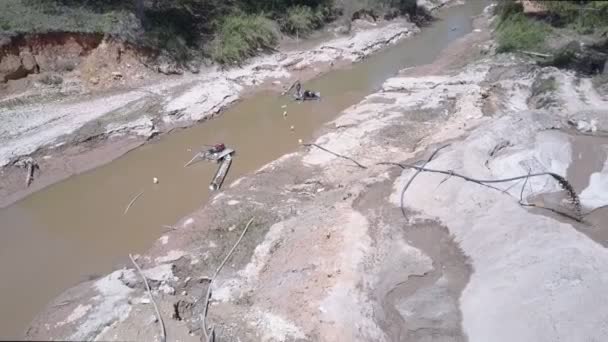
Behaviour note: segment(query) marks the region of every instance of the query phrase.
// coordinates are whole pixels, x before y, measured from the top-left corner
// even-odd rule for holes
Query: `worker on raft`
[[[315,100],[319,100],[321,98],[319,92],[315,92],[310,90],[304,90],[302,93],[302,86],[299,80],[298,79],[286,92],[282,93],[285,94],[291,91],[291,89],[295,88],[294,99],[297,101]]]

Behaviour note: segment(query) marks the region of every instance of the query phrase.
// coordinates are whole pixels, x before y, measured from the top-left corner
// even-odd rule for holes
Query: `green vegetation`
[[[106,33],[119,33],[121,24],[128,21],[128,12],[120,9],[116,9],[102,13],[97,12],[89,8],[83,7],[71,7],[63,6],[52,1],[12,0],[0,0],[0,31],[4,31],[18,33],[33,33],[58,31],[91,33],[95,32]]]
[[[66,32],[111,34],[139,45],[150,47],[168,54],[178,61],[185,61],[197,57],[207,57],[223,64],[235,64],[262,51],[271,49],[277,44],[281,32],[294,36],[305,36],[329,22],[343,16],[348,24],[361,13],[367,13],[374,17],[408,14],[414,20],[421,15],[416,5],[416,0],[0,0],[0,34]]]
[[[548,53],[537,62],[543,66],[553,66],[558,68],[575,70],[581,74],[594,75],[604,72],[608,50],[608,40],[606,36],[608,25],[608,1],[547,1],[533,0],[532,5],[516,3],[512,0],[499,2],[495,12],[499,19],[496,29],[496,36],[498,44],[497,52],[505,52],[523,50],[528,50]],[[597,83],[602,80],[598,78]]]
[[[552,18],[552,25],[562,27],[564,26],[572,28],[583,34],[590,34],[599,29],[605,29],[608,25],[608,2],[604,1],[543,1],[542,3],[547,9]]]
[[[550,31],[549,25],[541,21],[537,21],[526,16],[522,13],[512,13],[501,19],[497,28],[497,41],[498,43],[497,52],[506,52],[520,50],[541,50],[546,37]]]
[[[512,0],[505,0],[498,3],[495,9],[495,13],[499,17],[497,29],[498,51],[504,52],[522,49],[531,49],[538,50],[543,48],[543,43],[554,29],[565,29],[569,32],[587,35],[598,33],[605,33],[608,29],[608,1],[589,1],[585,0],[569,1],[554,1],[534,0],[536,7],[541,10],[525,15],[523,5]]]
[[[236,64],[247,58],[255,55],[258,51],[269,49],[275,45],[279,37],[279,33],[272,21],[260,14],[256,15],[249,15],[241,14],[228,16],[220,25],[219,29],[210,45],[210,54],[213,59],[222,64]]]

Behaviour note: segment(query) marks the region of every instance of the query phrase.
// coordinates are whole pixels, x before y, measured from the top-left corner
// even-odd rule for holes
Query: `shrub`
[[[237,64],[241,62],[246,58],[256,55],[260,51],[271,49],[277,43],[279,35],[274,23],[269,19],[262,15],[239,14],[229,16],[221,23],[217,33],[210,45],[210,55],[212,59],[221,64]]]
[[[308,35],[313,30],[320,27],[323,22],[323,14],[317,11],[313,11],[312,8],[304,6],[294,6],[287,9],[287,14],[281,21],[281,30],[289,34],[304,36]]]
[[[433,18],[431,14],[426,11],[423,7],[418,6],[416,0],[337,0],[336,3],[342,12],[344,21],[347,26],[347,30],[350,31],[351,20],[358,14],[364,13],[376,17],[384,17],[388,19],[392,19],[398,15],[407,15],[411,21],[420,26],[423,26],[431,22]]]
[[[556,26],[568,26],[582,33],[593,33],[594,30],[604,28],[608,25],[608,2],[604,1],[543,1],[535,0],[540,2],[547,10],[552,20],[552,24]]]
[[[508,18],[519,13],[523,13],[523,4],[519,3],[512,0],[505,0],[503,1],[499,1],[494,8],[493,14],[498,16],[499,24]]]
[[[517,50],[524,50],[528,49],[541,50],[546,36],[550,33],[550,27],[545,22],[533,20],[520,13],[516,13],[504,19],[497,28],[497,41],[498,43],[497,52],[507,52]]]

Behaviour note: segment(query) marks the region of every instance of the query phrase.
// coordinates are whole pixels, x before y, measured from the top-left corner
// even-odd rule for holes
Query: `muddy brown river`
[[[208,184],[217,167],[213,164],[200,162],[187,168],[182,167],[202,145],[222,142],[238,151],[225,185],[277,158],[298,148],[298,139],[309,140],[315,131],[343,110],[379,88],[384,80],[403,68],[429,63],[451,42],[472,30],[471,17],[480,13],[484,5],[482,0],[473,0],[464,5],[443,10],[438,15],[440,19],[421,33],[346,69],[333,71],[307,83],[305,87],[321,91],[323,101],[298,104],[274,93],[260,93],[233,106],[217,118],[167,135],[157,141],[143,146],[106,165],[48,187],[0,211],[0,339],[19,338],[33,317],[54,297],[64,290],[82,281],[108,272],[126,262],[128,253],[142,253],[164,232],[163,225],[170,225],[205,204],[209,197]],[[142,190],[146,191],[124,216],[123,211],[132,198]],[[153,177],[159,178],[159,184],[152,184]],[[289,113],[286,119],[282,114],[285,109]]]

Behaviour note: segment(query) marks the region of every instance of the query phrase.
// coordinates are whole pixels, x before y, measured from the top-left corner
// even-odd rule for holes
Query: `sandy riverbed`
[[[608,204],[603,196],[607,166],[583,163],[579,134],[601,135],[606,132],[605,100],[595,92],[589,80],[552,68],[538,68],[530,60],[510,55],[488,56],[488,16],[478,19],[479,30],[454,43],[436,63],[407,71],[385,82],[382,90],[349,109],[326,127],[314,143],[357,161],[365,167],[313,147],[286,156],[231,184],[206,206],[184,218],[138,260],[151,283],[171,340],[199,341],[206,281],[200,278],[210,276],[252,216],[255,222],[214,284],[208,320],[220,338],[245,341],[307,340],[312,341],[511,341],[604,340],[608,337],[604,269],[607,264],[605,221],[577,223],[545,209],[523,207],[518,203],[561,192],[561,187],[549,177],[531,179],[522,190],[523,182],[498,184],[506,193],[443,175],[421,173],[403,198],[406,218],[400,209],[402,188],[414,171],[375,164],[382,161],[411,162],[426,160],[438,147],[449,143],[426,167],[457,172],[476,178],[497,179],[535,172],[554,172],[578,184],[583,213]],[[57,299],[32,325],[26,337],[116,340],[159,340],[153,310],[135,270],[128,266],[99,279],[78,285]],[[538,95],[532,88],[535,80],[552,76],[558,80],[558,88]],[[571,210],[571,202],[544,200],[536,205],[564,212]],[[597,151],[606,151],[608,146],[601,140],[594,142]]]
[[[241,68],[225,70],[212,69],[206,70],[197,75],[174,77],[161,82],[131,90],[77,98],[69,98],[58,102],[23,105],[0,108],[0,145],[0,165],[2,176],[0,183],[0,207],[4,207],[25,196],[71,175],[80,173],[108,162],[161,133],[165,133],[179,127],[186,127],[216,115],[227,106],[258,89],[283,89],[296,79],[306,80],[329,70],[358,61],[376,51],[418,32],[416,25],[398,20],[372,26],[363,24],[349,36],[335,38],[320,44],[313,49],[288,51],[254,59]],[[25,156],[33,156],[40,167],[36,172],[34,183],[28,188],[24,187],[25,171],[13,164]]]

